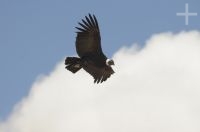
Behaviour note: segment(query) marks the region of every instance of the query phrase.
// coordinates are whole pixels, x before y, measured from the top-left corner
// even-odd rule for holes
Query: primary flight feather
[[[101,39],[99,27],[98,22],[95,16],[90,14],[87,16],[85,16],[85,19],[82,19],[82,23],[78,22],[79,26],[75,28],[79,30],[77,31],[76,44],[76,49],[77,53],[80,58],[76,57],[67,57],[65,60],[66,69],[67,69],[73,73],[75,73],[82,68],[90,74],[94,79],[94,83],[97,83],[105,81],[111,76],[114,72],[111,66],[114,65],[114,61],[110,59],[107,58],[104,54],[101,47]]]

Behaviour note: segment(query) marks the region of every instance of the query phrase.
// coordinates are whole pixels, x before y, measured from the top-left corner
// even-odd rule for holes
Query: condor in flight
[[[76,44],[76,49],[77,53],[80,58],[76,57],[67,57],[65,60],[66,69],[67,69],[73,73],[75,73],[82,68],[86,71],[91,75],[92,75],[94,79],[94,83],[97,83],[105,81],[111,76],[114,72],[111,66],[112,65],[114,65],[114,61],[107,58],[104,54],[101,47],[101,41],[100,32],[97,20],[95,16],[90,14],[87,16],[85,16],[85,19],[82,19],[82,23],[79,23],[80,27],[75,27],[79,30],[77,31]]]

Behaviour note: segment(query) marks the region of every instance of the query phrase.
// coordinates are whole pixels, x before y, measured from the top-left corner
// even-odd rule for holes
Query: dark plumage
[[[67,57],[65,61],[66,69],[67,69],[73,73],[75,73],[82,68],[86,71],[91,75],[92,75],[94,79],[94,83],[97,83],[105,81],[114,73],[113,68],[112,70],[111,65],[115,65],[113,60],[106,59],[108,58],[103,54],[101,46],[101,41],[100,32],[98,24],[96,17],[89,14],[88,16],[85,16],[85,19],[82,19],[82,23],[77,23],[81,26],[79,27],[75,27],[79,30],[77,31],[76,44],[76,49],[77,53],[80,58],[76,57]]]

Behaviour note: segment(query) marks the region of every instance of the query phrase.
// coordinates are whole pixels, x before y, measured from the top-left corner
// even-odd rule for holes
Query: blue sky
[[[146,1],[144,0],[125,0],[121,1],[111,0],[110,1],[104,0],[99,1],[89,0],[82,1],[74,0],[33,0],[35,1],[20,0],[16,1],[12,0],[0,0],[0,58],[1,62],[0,75],[0,119],[5,119],[12,110],[15,104],[27,95],[33,82],[34,82],[40,74],[48,74],[60,60],[67,56],[76,54],[74,45],[75,39],[75,27],[80,19],[89,13],[95,14],[99,22],[102,40],[102,46],[105,54],[110,58],[121,46],[129,46],[136,42],[143,45],[147,39],[153,34],[163,32],[177,32],[185,30],[200,30],[200,0],[167,0],[169,1],[159,0]],[[184,12],[185,3],[189,3],[189,12],[198,12],[198,17],[189,17],[189,25],[185,26],[183,17],[177,17],[176,12]]]

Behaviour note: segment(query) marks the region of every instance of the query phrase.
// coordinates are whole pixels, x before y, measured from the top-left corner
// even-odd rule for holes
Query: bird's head
[[[114,61],[111,59],[107,59],[106,61],[106,65],[109,66],[114,65]]]

